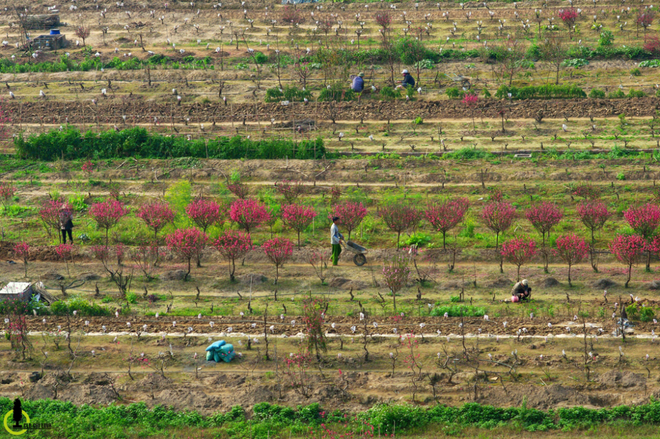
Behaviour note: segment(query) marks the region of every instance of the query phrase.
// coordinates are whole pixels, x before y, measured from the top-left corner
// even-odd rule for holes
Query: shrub
[[[611,99],[616,99],[625,98],[625,93],[620,89],[618,89],[614,92],[608,93],[608,98]]]
[[[355,93],[350,89],[346,89],[342,83],[338,82],[333,84],[322,90],[319,96],[318,101],[322,102],[329,101],[352,101],[355,97]]]
[[[595,99],[604,99],[606,96],[604,91],[599,89],[594,88],[594,89],[591,90],[589,94],[589,97]]]
[[[279,102],[284,100],[294,102],[301,102],[306,99],[310,100],[312,96],[310,90],[305,90],[292,86],[285,86],[282,90],[278,87],[270,88],[266,90],[266,95],[265,102]]]
[[[51,304],[51,313],[55,315],[65,315],[70,314],[74,311],[77,311],[77,314],[81,316],[108,316],[112,315],[112,311],[105,307],[95,304],[91,304],[86,300],[78,298],[74,298],[66,301],[60,300]]]
[[[646,96],[646,94],[645,92],[641,90],[637,91],[638,90],[631,89],[628,95],[629,98],[642,98]]]
[[[641,76],[641,70],[638,68],[632,68],[630,72],[632,76]]]

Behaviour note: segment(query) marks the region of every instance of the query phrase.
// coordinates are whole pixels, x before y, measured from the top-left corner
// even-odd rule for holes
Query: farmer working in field
[[[523,279],[522,281],[516,283],[513,288],[511,292],[511,302],[519,302],[524,300],[528,300],[531,295],[531,288],[529,287],[527,279]]]
[[[351,88],[354,92],[359,93],[361,93],[364,89],[364,73],[360,72],[357,76],[351,76],[352,82]]]
[[[340,242],[344,240],[343,235],[339,232],[337,224],[338,224],[340,217],[333,217],[332,219],[333,223],[331,227],[331,235],[332,255],[331,257],[333,266],[337,266],[340,255],[342,251]]]
[[[72,230],[74,226],[72,220],[72,213],[66,204],[62,204],[60,208],[59,217],[59,225],[61,230],[63,243],[66,244],[66,237],[68,233],[70,243],[73,243],[72,234]]]
[[[402,72],[403,76],[403,80],[402,80],[400,85],[396,87],[399,88],[406,88],[410,86],[413,87],[415,86],[415,81],[414,79],[407,69],[404,69]]]

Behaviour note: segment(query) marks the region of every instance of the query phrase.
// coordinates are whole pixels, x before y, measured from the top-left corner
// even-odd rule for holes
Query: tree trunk
[[[627,288],[628,288],[631,278],[632,264],[630,264],[629,267],[628,271],[628,275],[627,280],[624,287]],[[622,307],[624,306],[622,305],[621,305]]]
[[[568,264],[568,283],[570,287],[572,287],[571,276],[571,264]]]
[[[392,289],[393,299],[393,306],[395,314],[396,314],[397,310],[396,303],[396,294]]]
[[[235,281],[235,259],[231,259],[230,268],[230,281],[233,282]]]

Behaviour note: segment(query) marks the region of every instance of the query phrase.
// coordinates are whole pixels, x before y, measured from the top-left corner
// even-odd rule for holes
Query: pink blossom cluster
[[[206,232],[209,227],[213,225],[221,225],[224,221],[224,210],[219,203],[210,200],[198,199],[189,204],[186,208],[186,212],[196,225],[205,232]]]
[[[244,229],[249,233],[256,227],[270,219],[270,214],[264,204],[258,201],[251,199],[239,199],[231,204],[229,213],[230,219],[243,229]]]

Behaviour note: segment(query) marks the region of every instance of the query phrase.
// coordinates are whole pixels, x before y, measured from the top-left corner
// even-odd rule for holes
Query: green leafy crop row
[[[218,137],[210,140],[198,139],[190,139],[180,136],[166,136],[149,132],[143,128],[137,127],[119,131],[109,130],[97,134],[91,131],[84,133],[70,126],[60,131],[55,129],[43,134],[26,137],[18,136],[14,141],[18,157],[27,159],[53,161],[58,159],[71,160],[82,158],[105,159],[129,157],[156,158],[173,158],[186,157],[228,159],[280,159],[284,158],[297,159],[319,159],[326,153],[322,139],[297,142],[285,139],[274,139],[253,141],[239,136],[231,137]]]

